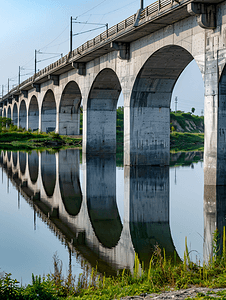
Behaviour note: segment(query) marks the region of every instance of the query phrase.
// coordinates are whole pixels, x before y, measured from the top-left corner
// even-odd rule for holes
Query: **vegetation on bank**
[[[173,112],[171,110],[170,115],[170,126],[171,132],[177,131],[178,132],[182,132],[199,133],[203,133],[204,131],[204,116],[201,116],[195,115],[189,112],[186,113],[181,111]]]
[[[208,264],[201,266],[192,262],[189,255],[190,253],[185,240],[185,249],[183,261],[179,260],[175,253],[174,257],[167,257],[164,248],[162,251],[157,245],[153,251],[148,270],[142,270],[138,255],[135,256],[133,275],[127,270],[121,270],[117,276],[106,276],[98,274],[96,270],[92,269],[89,274],[85,273],[80,275],[76,283],[70,271],[66,279],[62,275],[62,266],[58,258],[54,258],[54,273],[50,274],[45,277],[36,276],[32,275],[32,283],[24,287],[19,285],[19,282],[11,278],[10,274],[3,274],[0,278],[0,299],[20,299],[41,299],[45,300],[64,299],[118,299],[121,297],[139,295],[144,295],[152,293],[158,293],[165,290],[187,288],[192,286],[196,286],[213,288],[226,287],[226,261],[225,228],[223,229],[223,246],[220,254],[219,243],[219,236],[216,231],[214,235],[213,252],[212,258]],[[225,296],[226,292],[221,292],[221,297]]]
[[[175,132],[171,132],[170,137],[170,146],[171,152],[188,151],[204,151],[204,134],[202,133],[187,133]]]
[[[82,147],[82,138],[71,138],[68,136],[61,136],[54,132],[46,133],[37,131],[35,132],[27,131],[12,124],[11,119],[3,118],[0,117],[0,150],[22,150],[29,151],[35,149],[43,150],[46,149],[59,148],[61,149],[65,147]]]

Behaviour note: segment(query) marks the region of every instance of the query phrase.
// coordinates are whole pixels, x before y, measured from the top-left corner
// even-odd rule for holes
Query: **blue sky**
[[[38,54],[38,60],[42,60],[49,57],[56,56],[51,60],[47,60],[38,63],[37,69],[41,69],[60,57],[60,53],[67,54],[69,50],[69,22],[71,16],[81,22],[108,23],[110,27],[135,13],[139,8],[140,4],[140,0],[124,0],[123,2],[119,0],[88,0],[84,1],[80,0],[67,0],[63,1],[51,0],[16,0],[9,0],[1,2],[0,35],[0,96],[2,91],[2,85],[4,85],[4,91],[7,91],[8,78],[10,78],[10,89],[13,85],[18,83],[18,72],[19,66],[23,67],[21,80],[25,80],[28,76],[32,76],[34,71],[34,50],[40,50],[45,53],[57,53],[55,54]],[[178,101],[178,109],[186,111],[190,111],[192,107],[196,107],[196,111],[199,115],[203,107],[204,91],[202,78],[197,66],[193,61],[182,74],[175,87],[172,97],[172,109],[174,109],[174,100],[177,95]],[[85,34],[73,37],[73,48],[77,47],[98,34],[105,29],[102,29]],[[90,25],[73,24],[73,32],[77,33],[94,28]],[[147,0],[143,2],[145,6],[152,4],[153,0]]]

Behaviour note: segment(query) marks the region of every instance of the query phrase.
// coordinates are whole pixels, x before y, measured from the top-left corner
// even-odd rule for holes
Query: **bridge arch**
[[[18,126],[18,108],[17,103],[14,103],[12,113],[12,117],[13,123],[14,125]]]
[[[6,117],[6,107],[3,108],[2,116],[5,117]]]
[[[10,118],[11,120],[11,106],[8,106],[7,113],[7,118]]]
[[[59,113],[59,132],[60,134],[69,135],[76,135],[80,133],[80,106],[82,97],[80,89],[78,85],[75,81],[70,81],[65,87],[62,94],[60,102]]]
[[[50,88],[46,93],[43,99],[41,111],[41,130],[45,132],[55,131],[56,127],[56,103],[54,94],[52,90]]]
[[[39,128],[39,109],[38,102],[36,96],[33,95],[31,98],[28,110],[28,129],[29,127],[32,131],[40,129]]]
[[[27,129],[27,109],[25,100],[22,100],[19,107],[19,127],[21,127]]]
[[[117,75],[113,70],[109,68],[105,68],[99,72],[94,81],[90,90],[88,98],[86,111],[83,116],[84,124],[83,126],[87,133],[86,141],[83,146],[83,151],[89,153],[95,152],[112,153],[116,153],[116,111],[118,99],[121,92],[121,85],[119,79]]]
[[[124,134],[131,137],[125,140],[125,165],[169,165],[170,137],[170,105],[172,93],[175,84],[181,73],[189,63],[193,60],[193,56],[186,50],[180,46],[174,45],[168,45],[154,52],[146,61],[140,70],[133,86],[131,94],[129,108],[125,106],[126,113],[130,120],[130,126]]]

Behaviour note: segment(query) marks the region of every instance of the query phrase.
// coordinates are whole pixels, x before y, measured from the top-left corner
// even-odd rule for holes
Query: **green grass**
[[[72,147],[81,147],[82,143],[82,138],[78,138],[76,139],[65,136],[61,136],[57,134],[53,133],[45,134],[47,133],[40,133],[36,132],[32,133],[27,131],[20,132],[14,131],[16,132],[0,132],[0,150],[23,150],[28,151],[36,149],[40,149],[58,148],[60,149]]]
[[[170,135],[170,148],[171,152],[188,151],[195,151],[193,150],[200,151],[204,151],[204,134],[202,133],[186,133],[176,132],[172,132]]]
[[[202,266],[195,264],[190,260],[186,239],[185,240],[185,249],[183,262],[175,254],[174,257],[166,257],[165,251],[156,246],[153,250],[153,254],[150,261],[149,266],[145,271],[141,267],[141,263],[137,254],[135,256],[133,274],[126,270],[120,270],[117,276],[107,276],[99,274],[95,269],[84,269],[84,273],[80,275],[76,282],[70,271],[65,279],[62,275],[62,265],[59,259],[55,255],[54,262],[54,272],[44,277],[32,275],[32,283],[22,288],[16,280],[12,279],[10,274],[4,274],[0,279],[0,299],[51,299],[118,299],[122,297],[139,295],[144,294],[157,293],[172,289],[182,289],[194,286],[206,287],[213,288],[226,287],[226,262],[225,239],[225,230],[223,230],[223,246],[220,253],[218,245],[213,245],[213,256],[209,263]],[[198,294],[196,299],[208,299],[204,294]],[[220,240],[217,231],[214,237],[214,243]],[[225,291],[219,292],[219,296],[225,296]]]

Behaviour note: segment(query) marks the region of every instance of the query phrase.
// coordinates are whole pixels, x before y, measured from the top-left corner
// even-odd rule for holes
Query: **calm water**
[[[209,254],[211,241],[211,235],[218,223],[222,225],[225,216],[219,217],[218,209],[216,203],[218,193],[214,190],[205,190],[205,200],[204,202],[203,165],[202,160],[187,166],[126,168],[116,166],[116,160],[115,156],[89,157],[82,157],[78,150],[65,150],[53,155],[47,152],[26,154],[22,153],[2,152],[0,166],[2,173],[2,178],[0,184],[0,271],[10,272],[16,278],[24,284],[31,282],[31,273],[43,275],[53,271],[53,256],[56,252],[63,263],[63,271],[65,275],[71,267],[74,275],[81,273],[85,262],[91,267],[98,265],[98,271],[114,274],[120,269],[126,268],[132,270],[135,251],[146,266],[156,243],[165,248],[169,255],[176,251],[178,256],[183,258],[185,236],[187,236],[189,249],[192,250],[192,259],[201,261]],[[175,164],[180,155],[174,155],[173,160]],[[191,162],[193,158],[187,155],[186,160]]]

